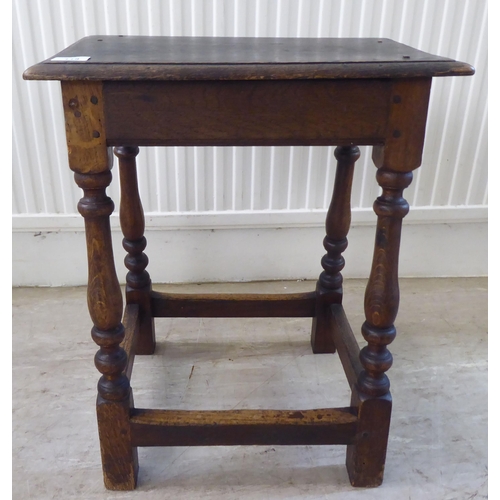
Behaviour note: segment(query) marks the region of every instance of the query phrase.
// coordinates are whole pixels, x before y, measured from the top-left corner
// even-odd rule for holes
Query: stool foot
[[[111,402],[98,396],[97,403],[97,415],[101,452],[104,485],[108,490],[127,491],[135,489],[137,483],[138,465],[137,448],[131,445],[131,432],[129,415],[130,409],[133,405],[130,400],[119,402]]]
[[[355,487],[375,487],[381,485],[383,480],[392,406],[392,400],[389,393],[379,398],[358,400],[358,426],[354,444],[347,446],[346,461],[347,470],[351,484]]]

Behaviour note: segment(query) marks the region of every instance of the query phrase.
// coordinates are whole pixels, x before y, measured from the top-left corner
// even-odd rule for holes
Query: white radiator
[[[438,55],[468,62],[477,68],[474,77],[433,79],[424,160],[405,196],[413,207],[405,222],[426,225],[466,223],[479,230],[471,259],[483,259],[482,269],[461,269],[460,261],[450,273],[458,275],[485,274],[485,227],[487,216],[487,2],[483,0],[189,0],[52,0],[14,0],[13,5],[13,262],[13,284],[76,284],[85,282],[85,270],[69,264],[64,276],[43,261],[46,241],[57,232],[72,253],[71,232],[81,233],[83,224],[75,208],[80,195],[67,164],[59,82],[23,82],[22,73],[27,67],[48,57],[82,37],[95,34],[212,36],[363,37],[386,37]],[[150,229],[166,232],[188,227],[190,232],[208,229],[221,230],[290,229],[321,228],[333,184],[335,161],[332,147],[298,147],[180,148],[143,148],[138,158],[140,190]],[[353,190],[353,226],[373,222],[371,207],[378,192],[370,148],[362,148],[362,155],[356,167]],[[278,263],[270,264],[268,270],[260,269],[257,274],[250,268],[239,276],[217,276],[221,279],[272,279],[282,277],[301,278],[309,270],[281,272]],[[208,273],[189,271],[173,280],[194,281],[216,278]],[[409,275],[432,275],[438,271],[422,264],[421,268],[408,268]],[[115,181],[108,191],[117,203],[120,189]],[[424,233],[414,244],[431,245]],[[351,274],[362,276],[366,270],[354,267]],[[170,282],[168,271],[157,280]],[[321,251],[321,236],[314,254]],[[26,242],[37,240],[37,244],[26,247]]]

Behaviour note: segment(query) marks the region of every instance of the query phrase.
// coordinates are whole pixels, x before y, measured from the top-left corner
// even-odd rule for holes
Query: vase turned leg
[[[121,322],[123,307],[122,296],[114,265],[109,217],[114,207],[112,200],[106,196],[105,190],[111,180],[111,173],[109,171],[96,174],[75,174],[75,180],[85,193],[78,205],[79,211],[85,220],[89,270],[88,293],[88,307],[93,323],[92,338],[100,348],[95,356],[95,365],[102,375],[98,383],[97,416],[105,487],[114,490],[129,490],[135,487],[138,467],[137,452],[131,443],[131,432],[129,422],[129,411],[133,405],[130,384],[124,372],[127,362],[127,355],[120,345],[124,337],[124,328]]]
[[[331,353],[335,352],[331,326],[331,304],[342,302],[342,284],[343,278],[341,272],[345,264],[342,254],[347,247],[347,235],[350,227],[351,217],[350,198],[355,161],[361,156],[358,146],[340,146],[335,149],[335,156],[338,161],[332,198],[326,218],[326,235],[323,242],[324,247],[327,252],[321,260],[321,264],[324,270],[320,275],[316,288],[316,309],[312,324],[311,339],[312,348],[314,353]]]
[[[126,298],[127,304],[138,304],[140,328],[136,348],[136,354],[153,354],[155,349],[155,335],[154,320],[151,314],[151,302],[150,298],[151,286],[151,280],[146,268],[148,264],[148,257],[144,252],[147,242],[144,236],[145,223],[143,209],[139,194],[136,167],[136,157],[139,152],[139,147],[115,147],[114,151],[119,160],[120,182],[121,187],[120,222],[123,234],[123,247],[128,253],[125,259],[125,265],[129,271],[126,278]]]
[[[79,213],[84,217],[88,260],[88,278],[87,299],[89,312],[94,326],[91,331],[92,337],[99,347],[94,359],[96,367],[101,374],[97,389],[97,418],[105,487],[114,490],[131,490],[135,488],[138,469],[137,450],[132,444],[129,414],[133,404],[130,383],[124,371],[127,364],[127,354],[120,345],[124,337],[124,328],[122,323],[123,301],[114,263],[109,217],[115,206],[105,191],[111,180],[112,155],[106,143],[102,82],[63,81],[61,85],[66,129],[69,166],[75,173],[75,181],[83,191],[83,196],[78,204]]]
[[[392,404],[389,388],[390,384],[385,372],[392,366],[392,356],[386,346],[394,340],[396,333],[394,325],[399,305],[398,264],[402,219],[408,213],[409,207],[402,195],[403,190],[412,182],[412,172],[397,172],[379,168],[377,172],[377,180],[382,189],[382,195],[374,202],[374,210],[378,217],[372,269],[365,293],[364,307],[366,320],[362,326],[362,334],[367,343],[360,353],[360,360],[363,368],[353,392],[351,405],[358,407],[358,427],[355,443],[347,446],[347,469],[353,486],[377,486],[382,483],[384,470]]]

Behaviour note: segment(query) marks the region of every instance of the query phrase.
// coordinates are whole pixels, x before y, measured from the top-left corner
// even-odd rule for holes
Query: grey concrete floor
[[[377,489],[352,489],[344,466],[345,446],[139,448],[140,471],[137,489],[133,492],[109,492],[103,487],[94,407],[98,374],[92,362],[96,347],[90,338],[90,322],[86,307],[85,288],[15,288],[13,292],[13,498],[21,500],[70,499],[288,499],[412,499],[439,500],[487,498],[487,279],[480,278],[462,279],[401,279],[401,304],[397,322],[398,336],[390,348],[395,360],[389,374],[394,404],[384,483]],[[195,409],[256,408],[297,409],[349,405],[349,389],[337,355],[312,355],[309,344],[310,319],[157,319],[157,352],[152,356],[136,357],[132,382],[136,407]],[[155,289],[254,291],[293,291],[314,289],[309,281],[217,285],[159,286]],[[364,344],[359,331],[363,318],[363,280],[347,280],[344,306],[360,344]]]

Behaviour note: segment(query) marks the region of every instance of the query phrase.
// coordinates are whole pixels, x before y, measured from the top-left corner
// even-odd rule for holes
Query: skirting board
[[[166,227],[162,216],[148,216],[146,236],[148,245],[145,251],[149,258],[148,270],[154,283],[211,282],[228,282],[274,280],[316,279],[321,271],[320,260],[325,252],[322,245],[324,213],[317,213],[294,217],[295,223],[279,222],[273,214],[267,221],[263,219],[240,225],[241,217],[226,220],[226,224],[212,225],[209,220],[201,218],[197,223],[178,220]],[[488,228],[484,210],[475,217],[455,217],[445,222],[435,215],[425,221],[418,215],[404,220],[399,269],[401,277],[458,277],[487,275]],[[87,277],[85,238],[81,221],[76,217],[63,220],[55,216],[40,221],[37,228],[32,221],[18,219],[13,226],[13,286],[71,286],[86,285]],[[355,214],[349,236],[349,245],[344,255],[346,264],[343,274],[345,278],[367,278],[370,270],[375,232],[373,213]],[[123,263],[124,251],[121,245],[122,238],[117,218],[112,216],[112,230],[116,269],[120,282],[124,283],[127,270]]]

